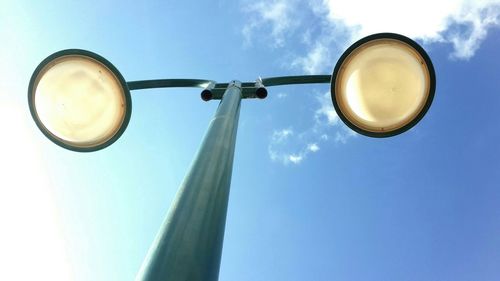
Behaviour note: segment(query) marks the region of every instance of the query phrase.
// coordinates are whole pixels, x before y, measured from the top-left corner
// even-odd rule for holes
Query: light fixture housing
[[[112,144],[123,134],[129,122],[132,108],[130,93],[126,81],[116,68],[104,58],[92,52],[78,49],[69,49],[54,53],[41,62],[32,75],[28,90],[28,101],[31,114],[39,129],[52,141],[58,145],[67,149],[80,152],[87,152],[100,150]]]
[[[363,38],[351,45],[343,54],[335,66],[331,80],[331,96],[334,107],[339,117],[348,127],[361,134],[372,137],[389,137],[399,134],[408,130],[421,120],[428,110],[433,100],[436,83],[435,72],[431,61],[424,49],[408,37],[393,33],[378,33]]]

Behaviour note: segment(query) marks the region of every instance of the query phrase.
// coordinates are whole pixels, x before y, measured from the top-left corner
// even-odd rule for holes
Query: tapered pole
[[[181,185],[172,205],[145,259],[135,281],[214,281],[218,280],[230,186],[240,106],[242,95],[240,82],[234,81],[228,85],[214,117],[211,121],[206,135],[189,171]]]

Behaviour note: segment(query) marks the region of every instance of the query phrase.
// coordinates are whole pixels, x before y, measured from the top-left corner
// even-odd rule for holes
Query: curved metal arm
[[[221,99],[225,91],[228,87],[229,83],[217,83],[213,80],[195,79],[159,79],[155,80],[147,80],[126,82],[130,90],[135,90],[155,88],[186,87],[191,87],[206,88],[210,83],[214,83],[216,85],[210,90],[212,95],[209,99]],[[261,78],[262,86],[265,87],[286,85],[299,84],[330,83],[331,75],[303,75],[299,76],[287,76],[275,77]],[[255,93],[259,87],[256,87],[256,81],[251,82],[244,82],[241,84],[242,90],[242,98],[255,98],[259,96]]]
[[[290,76],[276,77],[262,78],[262,83],[263,81],[264,86],[278,86],[282,85],[301,84],[325,83],[330,83],[331,75],[303,75],[301,76]]]
[[[260,80],[262,84],[260,88],[274,86],[298,84],[328,83],[330,83],[331,75],[304,75],[300,76],[289,76],[275,77],[261,78]],[[242,92],[243,98],[253,98],[257,97],[256,92],[258,88],[256,82],[243,82],[242,85]],[[226,89],[228,84],[224,83],[225,84],[216,84],[215,88],[212,91],[213,95],[213,99],[221,99],[225,89]]]
[[[132,81],[127,83],[129,90],[135,90],[155,88],[183,87],[198,87],[203,88],[207,86],[211,82],[215,82],[215,81],[199,79],[157,79],[155,80],[150,80]]]

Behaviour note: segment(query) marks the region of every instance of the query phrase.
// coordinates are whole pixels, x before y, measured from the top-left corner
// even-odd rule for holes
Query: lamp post
[[[127,127],[131,114],[131,103],[130,90],[170,87],[202,87],[202,100],[221,100],[198,152],[136,277],[136,281],[168,280],[185,281],[218,279],[240,107],[241,99],[256,98],[264,99],[267,95],[267,87],[292,84],[331,83],[331,93],[333,105],[339,116],[347,125],[358,133],[373,137],[387,137],[396,135],[410,129],[425,115],[433,99],[435,88],[435,76],[432,64],[427,54],[417,43],[401,35],[390,33],[381,33],[362,38],[345,51],[337,63],[332,75],[318,75],[259,78],[253,82],[241,82],[219,83],[210,80],[192,79],[168,79],[125,82],[124,78],[113,65],[101,56],[88,51],[74,49],[57,52],[46,59],[37,67],[30,81],[28,95],[30,111],[38,127],[50,140],[64,148],[80,152],[88,152],[103,149],[117,140]]]

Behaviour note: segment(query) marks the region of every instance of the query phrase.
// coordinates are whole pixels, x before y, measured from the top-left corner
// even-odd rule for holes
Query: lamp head
[[[53,142],[63,147],[74,151],[85,152],[100,150],[108,146],[118,139],[127,127],[131,114],[131,99],[129,90],[123,77],[113,65],[101,56],[88,51],[76,49],[70,49],[57,52],[43,60],[34,72],[31,78],[28,91],[29,106],[31,114],[40,130]]]
[[[379,33],[364,38],[356,42],[346,50],[337,63],[332,76],[331,87],[331,95],[333,104],[339,117],[352,129],[361,134],[373,137],[387,137],[397,135],[413,127],[426,113],[432,102],[435,89],[435,75],[432,63],[425,51],[416,42],[402,35],[391,33]]]

